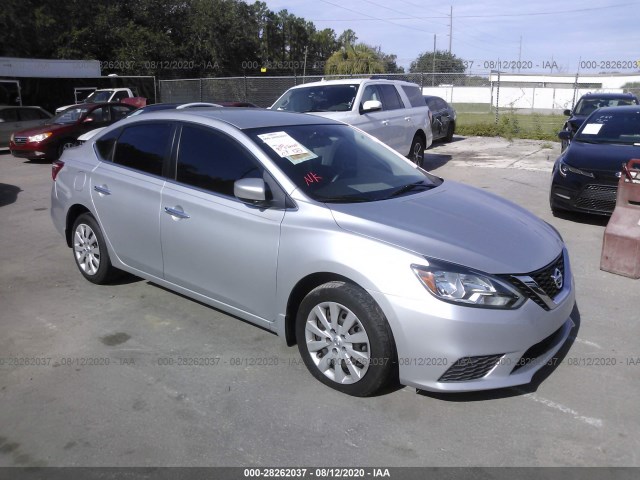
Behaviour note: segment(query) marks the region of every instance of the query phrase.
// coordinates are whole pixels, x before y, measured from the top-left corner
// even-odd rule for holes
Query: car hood
[[[563,161],[569,165],[583,170],[596,172],[599,171],[615,173],[621,171],[621,167],[623,163],[627,163],[631,158],[640,158],[640,146],[616,144],[594,144],[584,143],[574,140],[569,147],[563,156]]]
[[[328,204],[339,227],[351,232],[380,240],[412,251],[418,254],[458,264],[489,273],[526,273],[534,271],[551,263],[562,252],[563,242],[551,226],[521,207],[490,193],[452,181],[447,181],[438,187],[428,191],[394,199],[367,203],[345,204]]]
[[[45,125],[17,131],[13,134],[16,136],[32,136],[47,132],[55,132],[68,129],[76,124],[47,124]]]

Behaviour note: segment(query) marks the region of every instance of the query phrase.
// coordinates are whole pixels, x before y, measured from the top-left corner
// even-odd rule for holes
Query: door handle
[[[386,126],[390,123],[389,122],[388,120],[383,120],[381,123]]]
[[[170,215],[179,219],[188,219],[191,217],[181,209],[177,209],[181,207],[174,208],[168,207],[164,207],[165,213],[166,213]]]
[[[404,117],[405,121],[409,122],[411,121],[411,117],[405,117],[405,119]]]
[[[109,195],[112,193],[111,192],[106,185],[100,185],[102,186],[95,185],[93,189],[101,195]]]

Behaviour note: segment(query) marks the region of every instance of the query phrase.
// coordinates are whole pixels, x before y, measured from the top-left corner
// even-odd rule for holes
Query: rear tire
[[[120,272],[111,265],[109,255],[102,231],[92,215],[86,213],[79,216],[74,223],[72,233],[72,245],[75,263],[83,276],[89,281],[96,284],[106,284]]]
[[[317,287],[304,298],[300,305],[296,320],[296,337],[299,351],[306,366],[312,375],[321,382],[330,387],[347,394],[355,396],[368,396],[374,394],[386,385],[392,377],[395,361],[395,349],[391,330],[381,309],[369,294],[355,285],[340,281],[333,281]]]
[[[423,166],[424,159],[425,143],[420,135],[416,134],[413,139],[411,146],[410,151],[408,158],[417,165],[421,167]]]

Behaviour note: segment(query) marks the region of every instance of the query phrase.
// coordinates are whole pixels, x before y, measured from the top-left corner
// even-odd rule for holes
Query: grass
[[[488,112],[488,105],[482,105],[480,110],[475,104],[463,104],[462,110],[456,104],[457,116],[456,134],[475,136],[499,136],[511,140],[515,138],[542,140],[554,142],[559,142],[557,135],[567,118],[563,115],[544,115],[537,113],[518,113],[513,110],[500,110],[497,125],[495,112]],[[483,108],[484,113],[471,113],[482,111]]]

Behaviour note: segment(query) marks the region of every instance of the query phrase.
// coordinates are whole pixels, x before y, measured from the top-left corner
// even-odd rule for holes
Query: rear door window
[[[35,121],[40,120],[44,118],[39,110],[31,108],[24,108],[19,111],[20,121]]]
[[[0,119],[4,120],[6,122],[17,122],[18,120],[17,110],[12,108],[10,109],[6,109],[0,110]]]
[[[404,108],[404,105],[394,85],[386,84],[378,85],[378,89],[382,92],[383,104],[385,110],[392,110]]]

